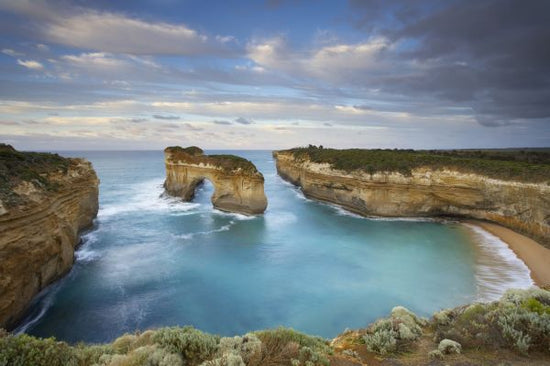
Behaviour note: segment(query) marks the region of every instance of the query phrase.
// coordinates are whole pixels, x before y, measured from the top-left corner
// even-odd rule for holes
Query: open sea
[[[347,328],[360,328],[389,313],[394,306],[402,305],[422,316],[428,316],[434,311],[478,300],[486,301],[498,298],[507,288],[524,288],[532,285],[528,269],[502,241],[481,229],[457,222],[436,220],[363,218],[331,205],[306,199],[301,191],[278,177],[270,151],[215,151],[240,155],[252,161],[264,175],[268,207],[264,216],[250,217],[213,210],[210,200],[214,188],[207,182],[198,189],[193,202],[183,202],[176,198],[163,196],[164,160],[162,151],[132,152],[87,152],[61,152],[63,156],[84,157],[91,161],[100,179],[100,210],[93,229],[83,235],[83,242],[76,253],[76,262],[69,274],[43,291],[37,298],[17,331],[43,337],[51,336],[70,342],[107,342],[127,332],[163,326],[190,325],[207,332],[223,335],[243,334],[249,331],[280,326],[288,326],[307,333],[332,338]]]

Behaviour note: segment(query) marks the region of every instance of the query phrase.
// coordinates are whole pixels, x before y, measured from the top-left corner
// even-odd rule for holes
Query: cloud
[[[14,51],[16,50],[10,49],[5,48],[1,50],[2,53],[12,57],[24,56],[24,54],[20,52]]]
[[[65,3],[59,4],[26,0],[19,0],[15,2],[0,2],[0,8],[32,19],[34,24],[39,30],[38,35],[51,42],[78,48],[113,53],[121,53],[139,55],[191,55],[214,54],[229,54],[235,51],[229,47],[231,36],[219,36],[212,39],[184,24],[177,24],[149,21],[112,12],[100,11],[82,7],[69,6]]]
[[[17,62],[20,65],[33,70],[40,70],[44,69],[44,66],[39,62],[32,60],[22,60],[18,59]]]
[[[139,123],[146,122],[149,120],[145,118],[132,118],[127,121],[134,123]]]
[[[249,125],[254,123],[254,121],[253,120],[242,117],[239,117],[234,120],[234,121],[239,124],[245,125]]]
[[[153,118],[163,120],[179,120],[180,118],[180,116],[170,115],[153,115]]]
[[[99,52],[95,52],[91,53],[82,53],[79,55],[65,55],[61,57],[61,59],[68,62],[73,65],[85,68],[93,67],[106,68],[112,69],[113,68],[121,68],[128,65],[128,63],[107,53]]]
[[[233,124],[229,121],[223,120],[216,120],[212,121],[212,123],[220,125],[229,125]]]

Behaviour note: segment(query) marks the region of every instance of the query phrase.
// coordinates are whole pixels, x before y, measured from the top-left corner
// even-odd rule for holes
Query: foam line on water
[[[164,194],[163,179],[155,179],[130,185],[129,184],[125,197],[117,201],[121,203],[105,204],[101,206],[98,215],[99,220],[124,213],[140,211],[147,212],[167,212],[173,214],[179,214],[196,209],[201,206],[199,203],[183,202],[180,198],[168,196]]]
[[[478,300],[483,301],[489,301],[498,300],[507,289],[516,288],[528,288],[534,285],[529,269],[526,265],[510,248],[506,243],[496,236],[475,225],[468,224],[464,224],[473,234],[475,238],[479,249],[476,264],[475,274]]]
[[[174,234],[172,235],[174,238],[187,240],[192,238],[196,236],[204,235],[208,235],[214,233],[226,231],[230,230],[231,226],[235,223],[234,221],[230,221],[227,225],[224,225],[217,229],[215,229],[208,231],[204,231],[191,233],[181,234]]]
[[[248,216],[243,214],[228,212],[222,211],[214,208],[213,207],[212,212],[217,215],[231,217],[237,220],[242,221],[252,220],[256,218],[258,216]]]

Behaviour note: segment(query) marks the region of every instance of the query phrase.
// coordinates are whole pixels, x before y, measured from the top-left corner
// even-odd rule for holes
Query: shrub
[[[291,364],[300,365],[329,365],[327,355],[332,353],[332,349],[328,346],[327,341],[322,338],[318,337],[309,336],[303,333],[287,328],[275,328],[277,329],[259,331],[254,333],[261,340],[262,344],[261,353],[252,358],[249,365],[262,365],[262,366]]]
[[[227,337],[221,338],[218,347],[218,355],[222,356],[228,354],[232,354],[239,355],[246,364],[249,360],[257,354],[261,352],[262,344],[259,338],[255,334],[249,333],[242,337],[238,336],[232,337]]]
[[[449,339],[442,339],[438,346],[438,351],[442,353],[443,354],[460,354],[461,352],[461,347],[460,343],[457,342]]]
[[[488,347],[495,348],[504,347],[512,349],[522,354],[526,354],[531,351],[550,352],[550,314],[547,310],[550,303],[550,292],[536,288],[525,290],[508,290],[499,301],[487,304],[476,304],[447,311],[449,322],[442,322],[434,321],[436,339],[441,340],[445,338],[454,339],[466,347]]]
[[[413,313],[404,307],[398,306],[393,308],[389,318],[382,319],[377,321],[367,329],[367,333],[363,338],[368,350],[374,352],[381,354],[393,353],[397,352],[404,351],[422,335],[422,331],[421,326],[427,325],[427,321],[418,317]]]
[[[441,351],[437,350],[433,350],[429,352],[428,355],[430,359],[442,359],[443,357],[443,353]]]
[[[206,360],[211,358],[215,353],[217,349],[218,337],[204,333],[189,326],[181,328],[177,327],[162,328],[156,331],[152,338],[154,342],[165,348],[171,353],[175,353],[180,354],[188,365],[197,365]]]
[[[63,342],[58,342],[53,338],[39,339],[25,334],[15,335],[11,335],[0,337],[0,366],[25,366],[29,365],[42,366],[66,366],[77,365],[77,359],[74,351],[70,346]]]

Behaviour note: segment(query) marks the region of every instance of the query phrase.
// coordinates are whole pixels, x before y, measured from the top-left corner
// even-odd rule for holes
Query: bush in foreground
[[[324,338],[310,336],[285,327],[259,331],[236,337],[221,337],[204,333],[191,327],[170,327],[121,336],[110,344],[100,345],[79,344],[72,346],[52,338],[40,339],[25,334],[11,335],[0,329],[0,366],[189,366],[279,366],[315,366],[328,365],[333,349]],[[428,353],[431,359],[443,358],[448,353],[466,352],[470,349],[509,349],[524,355],[534,352],[550,355],[550,291],[534,288],[527,290],[510,290],[497,302],[469,305],[439,312],[428,322],[402,307],[395,307],[388,318],[380,319],[364,330],[346,332],[341,337],[356,347],[365,347],[368,351],[383,354],[394,354],[415,351],[415,344],[427,333],[431,343],[433,334],[434,350]],[[342,354],[354,358],[359,357],[357,352],[343,349]]]

